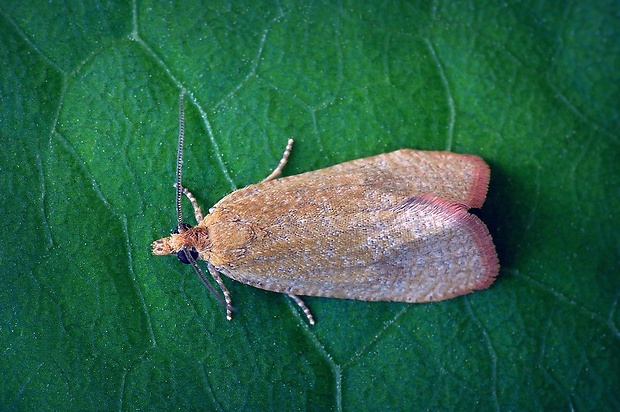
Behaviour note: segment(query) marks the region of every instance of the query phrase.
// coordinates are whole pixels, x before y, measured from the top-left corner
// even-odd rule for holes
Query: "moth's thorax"
[[[258,241],[263,231],[248,222],[242,221],[226,213],[220,213],[209,214],[200,224],[187,230],[183,233],[173,234],[169,237],[160,239],[152,243],[153,255],[166,255],[175,254],[183,248],[197,250],[199,258],[210,262],[216,266],[225,266],[244,255],[247,247]]]
[[[247,253],[247,249],[261,240],[264,235],[264,230],[252,222],[239,218],[235,213],[231,213],[224,208],[211,208],[210,213],[197,227],[201,227],[206,230],[209,240],[208,248],[199,251],[201,258],[207,260],[216,267],[227,266],[239,260]]]

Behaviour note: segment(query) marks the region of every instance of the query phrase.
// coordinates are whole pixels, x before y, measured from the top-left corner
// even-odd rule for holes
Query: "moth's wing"
[[[311,187],[328,195],[342,193],[352,187],[377,189],[390,197],[404,199],[421,194],[428,193],[475,208],[481,207],[486,197],[490,173],[487,164],[479,156],[436,151],[420,151],[404,149],[397,151],[347,162],[319,170],[260,183],[235,192],[225,198],[228,203],[244,197],[251,197],[264,190],[272,190],[284,195],[294,195]]]
[[[270,226],[263,227],[256,231],[256,237],[231,264],[223,264],[217,268],[231,278],[264,289],[284,293],[375,301],[427,302],[446,299],[488,287],[494,280],[499,268],[492,240],[484,224],[461,204],[429,195],[421,195],[395,203],[385,203],[370,210],[355,199],[347,199],[352,207],[342,208],[334,215],[329,211],[339,208],[330,201],[320,202],[327,209],[315,215],[297,214],[295,218],[273,219]]]

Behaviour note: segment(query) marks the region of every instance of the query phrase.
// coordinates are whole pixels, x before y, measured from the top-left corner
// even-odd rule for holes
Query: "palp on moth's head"
[[[192,264],[186,253],[190,253],[193,260],[199,259],[200,251],[206,251],[209,247],[208,229],[199,226],[193,227],[184,223],[173,229],[171,236],[159,239],[152,243],[152,253],[155,255],[165,255],[176,254],[179,260],[185,264]]]

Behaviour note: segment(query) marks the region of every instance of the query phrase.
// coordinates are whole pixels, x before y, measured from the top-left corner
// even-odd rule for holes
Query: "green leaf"
[[[544,1],[509,4],[364,2],[284,2],[83,2],[5,1],[0,7],[0,179],[1,195],[0,302],[0,409],[5,410],[344,410],[620,410],[620,276],[620,138],[620,31],[618,2],[561,3]],[[205,210],[230,191],[263,179],[277,163],[289,137],[296,141],[285,175],[294,174],[404,147],[478,154],[488,161],[493,172],[488,200],[479,213],[494,237],[503,269],[492,288],[452,300],[430,304],[374,303],[317,298],[305,299],[319,323],[311,327],[289,298],[226,280],[237,308],[231,323],[191,270],[174,259],[151,256],[149,244],[175,226],[174,182],[179,92],[185,87],[187,115],[184,180]]]

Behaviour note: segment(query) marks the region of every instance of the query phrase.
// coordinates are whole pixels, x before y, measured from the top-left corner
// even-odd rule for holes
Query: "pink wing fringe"
[[[466,227],[471,234],[481,258],[483,267],[483,275],[477,281],[471,291],[479,290],[488,288],[495,280],[499,271],[499,262],[491,236],[485,224],[476,216],[468,212],[465,205],[427,194],[416,197],[431,204],[442,211],[448,219]]]

